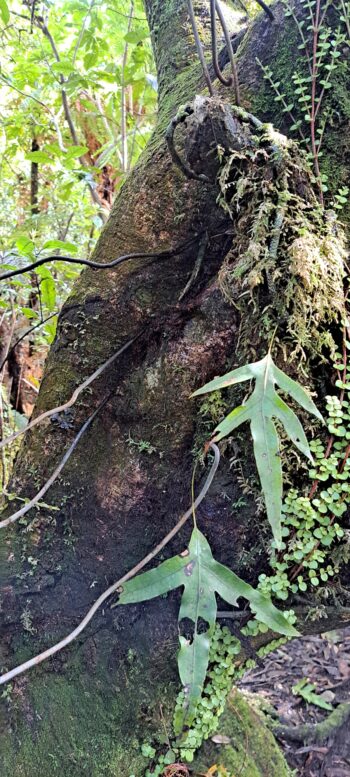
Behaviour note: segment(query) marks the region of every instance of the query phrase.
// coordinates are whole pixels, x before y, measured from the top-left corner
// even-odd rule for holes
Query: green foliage
[[[45,7],[45,22],[35,15],[33,21],[20,2],[12,3],[11,25],[7,3],[1,1],[0,16],[6,26],[0,30],[2,41],[2,66],[0,78],[0,92],[2,105],[0,155],[2,179],[1,222],[0,239],[7,248],[15,242],[19,225],[22,232],[42,243],[44,238],[69,232],[84,252],[101,227],[100,208],[91,201],[91,192],[97,190],[104,167],[108,165],[109,185],[117,189],[125,173],[136,160],[150,135],[156,103],[153,60],[147,24],[141,0],[134,2],[134,17],[129,22],[130,2],[118,0],[111,6],[104,2],[74,3],[63,0]],[[37,164],[38,185],[37,202],[31,202],[30,191],[33,163]],[[75,136],[70,133],[63,110],[62,79]],[[123,101],[127,92],[126,126],[122,126]],[[110,203],[101,199],[101,207],[107,211]],[[39,148],[33,151],[33,140]],[[127,147],[127,159],[122,158]]]
[[[244,366],[213,380],[192,394],[196,396],[253,379],[255,383],[253,393],[242,405],[236,408],[216,427],[213,439],[217,442],[228,435],[245,421],[250,421],[254,447],[254,453],[265,501],[268,519],[271,525],[276,545],[281,547],[282,471],[277,430],[271,418],[277,418],[283,425],[291,440],[302,453],[312,460],[312,455],[302,425],[295,414],[276,392],[275,385],[290,395],[299,405],[322,421],[322,417],[312,400],[301,386],[285,374],[273,362],[269,352],[263,359],[258,362]]]
[[[234,681],[239,679],[245,671],[255,663],[249,660],[244,666],[237,666],[237,658],[241,650],[240,642],[230,631],[228,627],[221,627],[217,622],[211,636],[208,667],[202,695],[197,705],[194,718],[190,727],[185,732],[180,729],[185,699],[184,690],[180,691],[177,697],[173,721],[174,736],[170,743],[173,756],[172,761],[179,760],[189,763],[193,761],[196,752],[204,741],[208,739],[217,729],[220,718],[224,710],[227,698],[232,688]],[[145,777],[157,777],[162,774],[167,757],[161,753],[157,757],[152,766],[152,770],[147,769]],[[175,734],[180,730],[180,735]]]
[[[342,378],[335,381],[341,396],[326,396],[326,424],[331,437],[327,445],[316,436],[309,444],[316,463],[307,471],[313,488],[309,493],[292,488],[288,491],[282,507],[282,526],[283,548],[278,554],[273,548],[270,560],[272,574],[263,573],[259,577],[258,590],[285,602],[292,594],[303,593],[328,583],[339,571],[341,563],[347,562],[349,542],[347,533],[338,520],[346,513],[350,498],[350,461],[348,457],[350,437],[350,370],[347,366],[347,359],[339,351],[334,368],[342,373]],[[264,630],[265,626],[252,619],[245,628],[245,633],[252,635]],[[344,344],[346,354],[350,349],[350,342],[346,340]]]
[[[70,252],[66,238],[84,255],[90,251],[110,208],[112,197],[145,146],[152,130],[157,99],[152,50],[142,0],[135,0],[133,17],[129,20],[130,4],[127,0],[117,0],[111,5],[102,0],[87,3],[63,0],[45,5],[44,22],[37,5],[31,22],[31,12],[18,0],[12,3],[10,16],[5,0],[0,1],[0,31],[2,47],[0,90],[2,113],[0,124],[1,210],[0,247],[3,251],[2,262],[12,264],[16,257],[15,248],[24,256],[23,238],[28,240],[30,248]],[[68,292],[59,286],[71,277],[66,269],[58,268],[55,278],[59,298]],[[37,193],[31,194],[34,172],[37,177]],[[73,131],[69,127],[65,117],[68,111]],[[15,282],[7,285],[15,291]]]
[[[319,707],[323,709],[332,711],[333,708],[331,704],[327,702],[319,695],[315,693],[316,689],[315,685],[309,682],[307,678],[303,678],[291,688],[294,695],[297,695],[304,699],[307,703],[312,704]]]
[[[227,602],[235,606],[239,597],[246,599],[259,619],[274,631],[289,636],[297,635],[296,631],[281,612],[277,610],[268,598],[262,595],[241,579],[236,574],[213,558],[209,544],[201,532],[194,527],[189,545],[188,553],[174,557],[160,564],[157,568],[139,575],[126,583],[122,592],[118,603],[122,605],[145,601],[164,594],[180,586],[184,586],[178,620],[189,619],[193,624],[193,634],[192,641],[180,636],[180,648],[178,656],[179,673],[183,688],[184,697],[181,712],[177,714],[175,733],[179,734],[184,727],[192,724],[201,695],[208,667],[210,648],[217,613],[216,593]],[[210,627],[203,631],[199,628],[200,618]]]
[[[335,194],[333,202],[331,204],[334,210],[338,211],[342,210],[345,205],[347,204],[348,200],[349,191],[350,191],[348,186],[344,186],[339,188],[337,193]]]
[[[289,84],[281,82],[279,73],[275,74],[270,66],[265,66],[257,59],[266,79],[275,94],[275,100],[279,105],[282,112],[288,115],[291,123],[290,130],[296,133],[307,152],[309,163],[313,167],[323,193],[328,191],[328,176],[322,170],[323,143],[327,127],[333,123],[337,112],[331,97],[337,75],[341,71],[350,43],[350,19],[349,4],[341,0],[326,0],[321,5],[321,13],[317,15],[317,3],[309,0],[300,0],[300,14],[291,0],[282,0],[285,10],[285,16],[293,19],[297,29],[300,42],[298,48],[300,55],[291,78],[293,86],[291,99]],[[331,205],[340,211],[347,202],[348,187],[341,187]],[[330,11],[333,15],[332,25],[329,16]]]
[[[148,758],[152,758],[156,754],[156,750],[150,744],[145,742],[144,744],[143,742],[141,749],[142,755]]]
[[[8,23],[10,19],[10,14],[8,6],[5,0],[0,0],[0,15],[4,24],[8,24]]]
[[[42,252],[88,253],[101,227],[108,205],[91,201],[91,193],[97,193],[105,167],[116,190],[147,141],[151,131],[156,100],[152,58],[142,1],[135,1],[136,20],[128,25],[129,2],[118,0],[111,7],[104,2],[74,3],[61,0],[46,8],[49,28],[58,52],[59,62],[47,35],[35,23],[32,32],[29,17],[3,30],[4,58],[1,80],[2,97],[8,100],[1,122],[2,134],[0,152],[3,177],[2,214],[3,269],[35,259]],[[273,630],[289,636],[295,635],[293,610],[283,614],[272,604],[270,596],[284,600],[293,592],[304,591],[335,574],[329,552],[345,532],[333,518],[342,516],[349,491],[347,460],[342,466],[348,439],[349,403],[330,396],[327,403],[329,430],[335,436],[334,453],[326,458],[323,443],[315,439],[309,446],[299,419],[275,391],[275,384],[308,411],[323,419],[305,391],[275,366],[269,354],[260,362],[244,366],[200,389],[195,395],[213,391],[200,410],[219,422],[224,406],[218,389],[254,378],[255,386],[251,397],[216,427],[216,440],[222,439],[247,419],[251,424],[255,456],[276,545],[282,546],[283,558],[273,552],[273,576],[261,575],[257,591],[214,559],[206,538],[195,528],[186,555],[174,557],[126,584],[120,598],[120,604],[144,601],[183,586],[179,620],[188,619],[193,625],[191,639],[180,636],[179,672],[183,688],[178,697],[174,717],[175,737],[168,751],[160,756],[151,774],[160,774],[177,756],[191,763],[196,748],[215,731],[233,680],[245,669],[236,667],[240,641],[216,624],[216,594],[234,606],[240,596],[247,600],[256,617],[246,632]],[[34,280],[21,275],[5,287],[1,304],[6,311],[10,303],[32,326],[59,308],[79,270],[68,265],[38,268],[36,280],[41,306],[29,306]],[[272,418],[277,418],[301,453],[317,460],[309,475],[327,484],[312,500],[291,489],[282,506],[282,473],[277,432]],[[325,95],[330,89],[345,34],[338,29],[332,39],[328,33],[319,37],[320,85]],[[282,186],[259,211],[261,218],[255,222],[252,239],[264,246],[261,236],[269,233],[277,199],[282,209],[290,196]],[[309,79],[297,71],[293,78],[298,106],[305,116],[295,122],[295,131],[310,123]],[[70,137],[62,109],[62,84],[77,133],[76,141]],[[127,438],[128,445],[143,454],[157,451],[149,441]],[[35,165],[39,176],[38,209],[28,195]],[[42,341],[48,344],[54,338],[55,319],[40,330]],[[242,176],[237,187],[237,210],[240,196],[249,195],[249,179]],[[326,123],[332,119],[332,113],[320,115],[318,157]],[[349,195],[346,186],[336,194],[334,207],[339,211]],[[11,18],[6,0],[0,0],[0,17],[6,26]],[[153,760],[158,752],[150,742],[142,744],[142,755]],[[294,110],[274,83],[278,100],[286,112]],[[273,290],[273,249],[269,249],[268,281]],[[224,188],[231,186],[231,167],[220,177]],[[22,623],[29,632],[32,628],[29,611],[22,612]],[[261,271],[255,262],[253,283],[260,283]],[[9,424],[24,423],[9,409]],[[268,141],[277,158],[281,152],[271,136]],[[346,392],[350,386],[350,374],[338,385]],[[16,217],[12,193],[19,181]],[[307,233],[304,223],[297,223],[298,236]],[[302,572],[293,578],[294,565],[302,564]],[[345,25],[349,4],[341,3]],[[38,560],[28,556],[32,574]],[[260,152],[268,145],[265,131]],[[33,151],[33,141],[38,141],[39,149]],[[123,115],[128,92],[127,116]],[[303,691],[312,696],[313,686]]]
[[[18,188],[17,174],[21,183],[18,193],[18,209],[20,221],[24,226],[49,235],[53,228],[62,232],[71,213],[74,214],[68,228],[76,241],[83,230],[86,243],[91,221],[101,209],[91,201],[91,190],[97,191],[103,169],[107,164],[111,186],[118,187],[125,173],[135,161],[150,135],[156,103],[154,83],[154,63],[142,0],[135,1],[133,17],[129,23],[130,3],[125,0],[117,0],[111,5],[103,1],[73,4],[67,0],[61,0],[45,7],[45,22],[40,21],[38,9],[33,23],[20,2],[12,3],[11,24],[0,32],[2,36],[2,66],[0,80],[1,101],[3,106],[0,152],[2,179],[8,181],[10,197],[6,198],[6,187],[3,186],[3,203],[9,218],[2,226],[2,236],[6,239],[16,227],[13,188]],[[37,214],[30,213],[29,190],[32,162],[38,163],[39,189]],[[62,86],[65,91],[75,136],[70,133],[62,107]],[[102,196],[101,207],[108,212],[109,204]],[[5,25],[4,10],[6,4],[3,0],[0,9]],[[102,222],[98,217],[95,225],[97,233]],[[126,117],[123,116],[123,99],[126,104]],[[33,150],[32,141],[37,141],[38,149]]]
[[[203,742],[216,731],[220,717],[224,710],[227,697],[237,676],[236,658],[241,649],[240,644],[236,637],[232,635],[227,627],[222,627],[216,624],[212,637],[209,655],[209,662],[203,694],[197,706],[195,715],[191,727],[186,731],[182,733],[176,744],[179,749],[179,756],[183,761],[192,762],[195,753]],[[173,724],[175,733],[179,731],[185,692],[181,691],[177,698]]]
[[[181,732],[180,736],[174,737],[170,742],[173,757],[172,762],[179,760],[183,762],[192,763],[196,753],[204,741],[210,738],[218,729],[220,718],[224,711],[227,699],[235,682],[239,680],[247,670],[255,666],[255,661],[251,658],[243,664],[237,660],[241,650],[241,645],[238,639],[232,634],[227,626],[223,627],[216,623],[212,636],[209,655],[209,661],[203,693],[198,703],[194,719],[189,729]],[[152,756],[153,761],[152,768],[147,770],[145,777],[156,777],[162,774],[166,760],[166,755],[161,754],[156,757]],[[183,717],[184,691],[180,691],[177,697],[173,722],[174,733],[179,728],[178,719]],[[272,641],[258,650],[258,656],[264,656],[279,647],[287,641],[285,637]]]
[[[142,439],[138,441],[132,438],[129,434],[126,440],[129,448],[134,449],[140,453],[146,453],[150,455],[157,452],[157,448],[148,441]]]
[[[44,9],[15,0],[10,4],[0,0],[1,71],[0,76],[0,97],[2,108],[0,123],[0,160],[1,180],[0,205],[0,273],[22,266],[51,253],[88,257],[108,215],[113,198],[148,141],[154,125],[157,101],[157,86],[149,33],[142,0],[135,0],[130,18],[131,3],[127,0],[76,2],[65,0],[44,4]],[[32,363],[42,364],[45,351],[54,339],[58,313],[80,271],[80,266],[57,262],[37,269],[35,273],[22,275],[1,283],[0,311],[4,337],[13,328],[12,345],[30,329],[36,327],[30,335]],[[6,386],[1,390],[4,409],[3,434],[12,419],[11,400]],[[6,450],[3,456],[1,482],[6,486],[13,457]]]

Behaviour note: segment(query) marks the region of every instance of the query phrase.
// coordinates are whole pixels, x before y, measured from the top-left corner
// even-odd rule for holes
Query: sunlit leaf
[[[52,274],[46,265],[41,267],[37,268],[37,273],[41,279],[40,282],[40,289],[42,301],[43,303],[49,311],[53,311],[56,306],[56,290],[55,281]]]
[[[52,163],[52,160],[50,156],[44,152],[38,151],[33,151],[35,152],[30,152],[26,154],[26,159],[32,162],[44,164],[48,164]]]
[[[62,250],[66,253],[73,253],[73,254],[77,252],[77,246],[73,243],[60,240],[50,240],[45,242],[41,249],[46,250]]]
[[[87,146],[73,146],[67,150],[66,157],[68,159],[75,159],[80,157],[87,153],[89,149],[88,148]]]
[[[5,0],[0,0],[0,15],[4,24],[8,24],[10,20],[10,14],[8,6]]]
[[[130,31],[124,35],[124,40],[128,43],[137,44],[149,37],[150,33],[146,28],[142,27],[134,30]]]
[[[31,256],[35,248],[35,244],[25,235],[21,235],[15,238],[15,244],[17,248],[20,253],[26,256]]]

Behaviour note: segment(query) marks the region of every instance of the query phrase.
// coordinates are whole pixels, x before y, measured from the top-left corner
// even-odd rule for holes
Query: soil
[[[293,687],[305,677],[315,686],[315,692],[334,709],[341,703],[350,702],[350,627],[344,630],[328,632],[322,635],[302,638],[289,643],[273,652],[265,659],[263,668],[258,668],[247,673],[240,683],[241,690],[264,699],[276,712],[277,721],[289,727],[296,727],[304,724],[313,725],[325,719],[330,712],[307,702],[293,691]],[[350,740],[348,719],[341,727],[334,731],[328,739],[320,743],[304,745],[303,741],[294,742],[278,737],[286,758],[291,768],[295,770],[296,777],[350,777]]]

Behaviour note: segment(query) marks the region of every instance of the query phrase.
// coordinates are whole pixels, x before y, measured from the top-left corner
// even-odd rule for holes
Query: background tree
[[[110,5],[101,2],[44,4],[34,14],[21,2],[2,7],[2,65],[0,77],[0,92],[2,106],[0,155],[2,187],[0,240],[3,264],[24,264],[38,252],[60,250],[88,256],[109,213],[113,197],[147,141],[153,125],[156,106],[156,80],[147,24],[142,4],[120,2]],[[30,414],[35,400],[47,349],[55,334],[57,315],[79,269],[71,264],[43,266],[34,276],[23,276],[3,287],[0,303],[2,314],[0,328],[4,349],[13,328],[11,347],[3,387],[3,422],[12,426],[22,424],[21,413]],[[32,327],[38,327],[15,348],[12,344]]]
[[[57,335],[49,355],[35,413],[63,403],[80,382],[132,337],[135,341],[75,404],[71,414],[28,433],[18,456],[11,490],[30,497],[43,485],[84,422],[107,395],[109,399],[49,493],[49,504],[30,516],[28,532],[21,526],[9,531],[1,552],[3,637],[1,662],[7,666],[20,662],[70,631],[101,590],[131,567],[156,544],[189,501],[193,447],[197,453],[224,411],[217,396],[214,403],[196,404],[188,398],[193,390],[229,367],[264,356],[275,328],[275,361],[321,396],[330,391],[332,368],[327,362],[341,342],[339,327],[344,314],[342,237],[333,219],[324,219],[317,203],[325,183],[315,169],[315,179],[294,145],[283,151],[284,139],[229,108],[233,94],[223,89],[210,101],[197,101],[186,126],[176,130],[176,145],[192,169],[209,180],[186,179],[173,162],[165,142],[165,131],[181,105],[194,99],[204,86],[186,1],[147,0],[146,7],[159,83],[157,126],[137,165],[120,190],[94,253],[94,260],[105,263],[124,253],[170,252],[160,258],[131,260],[112,270],[82,272],[61,312]],[[83,636],[51,663],[17,681],[8,702],[9,721],[3,728],[4,775],[46,775],[49,763],[52,774],[141,775],[158,748],[166,750],[178,686],[174,656],[177,645],[177,594],[142,605],[101,610]],[[245,436],[226,450],[226,456],[200,514],[200,524],[218,558],[251,584],[268,571],[269,536]],[[273,67],[287,91],[299,49],[299,31],[283,3],[275,6],[273,23],[265,14],[235,40],[242,105],[264,122],[272,118],[286,132],[292,107],[279,114],[280,95],[256,60]],[[343,90],[349,79],[345,53],[330,100],[334,110],[324,129],[324,152],[334,188],[332,200],[347,183],[343,162],[348,150],[344,130],[349,118]],[[250,715],[233,696],[233,712],[228,722],[235,746],[226,748],[222,761],[234,771],[241,763],[240,745]],[[264,752],[252,750],[242,774],[283,774],[284,766],[270,739]],[[340,573],[335,604],[323,610],[328,626],[346,622],[349,616],[339,592],[346,587],[346,573]],[[310,584],[306,609],[298,612],[300,629],[324,630],[324,617],[313,623],[305,619],[315,601]],[[209,40],[208,2],[195,3],[196,18],[204,41]],[[230,470],[230,458],[244,463],[243,478],[250,481],[243,507],[241,486]],[[186,530],[172,542],[169,554],[184,550],[190,532]],[[206,233],[205,257],[184,295]],[[295,2],[292,7],[302,20],[309,13],[305,3]],[[215,759],[206,751],[199,758],[199,771]],[[252,646],[271,641],[271,635],[258,633]],[[331,8],[329,29],[338,24]],[[151,749],[141,749],[141,742],[151,739]],[[347,53],[347,41],[338,44]],[[304,473],[298,462],[300,482]]]

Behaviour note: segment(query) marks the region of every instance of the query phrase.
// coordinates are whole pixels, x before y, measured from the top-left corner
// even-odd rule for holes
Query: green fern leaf
[[[279,447],[279,440],[273,417],[282,423],[287,434],[296,447],[312,461],[312,457],[306,436],[298,418],[278,394],[275,389],[276,385],[283,391],[289,394],[299,405],[322,421],[322,417],[316,406],[303,387],[280,370],[273,362],[269,352],[262,360],[236,369],[223,376],[216,378],[195,392],[192,396],[197,396],[245,381],[254,379],[255,383],[253,392],[245,403],[231,411],[215,430],[213,440],[217,443],[246,421],[250,421],[256,463],[264,496],[267,514],[276,544],[281,547],[282,471]]]
[[[180,648],[178,656],[178,662],[180,678],[183,685],[185,699],[182,714],[178,718],[179,734],[184,725],[190,726],[193,720],[198,702],[201,696],[208,665],[212,629],[215,623],[217,610],[216,593],[231,605],[237,605],[238,598],[243,597],[250,603],[252,609],[259,619],[276,632],[289,636],[296,636],[297,632],[280,611],[274,606],[270,600],[241,579],[232,571],[214,559],[208,542],[202,533],[195,527],[189,545],[188,554],[174,557],[161,563],[158,567],[134,578],[126,583],[120,596],[119,605],[142,602],[163,594],[182,585],[183,591],[178,621],[188,618],[193,622],[192,640],[180,636]],[[200,618],[207,624],[208,628],[202,632],[199,628]]]

